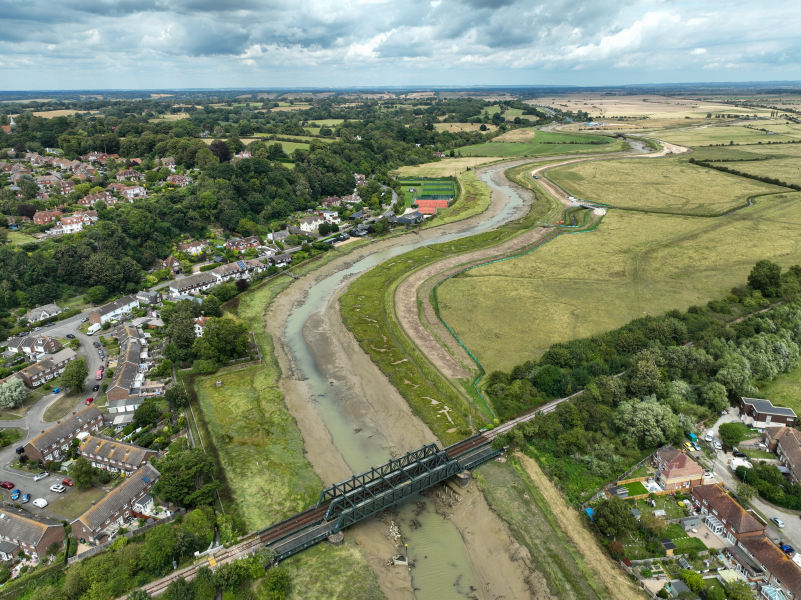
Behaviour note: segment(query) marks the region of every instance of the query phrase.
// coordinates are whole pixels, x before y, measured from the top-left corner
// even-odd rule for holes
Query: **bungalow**
[[[40,434],[31,440],[24,446],[25,452],[29,459],[43,461],[55,460],[68,450],[73,440],[77,438],[79,434],[99,430],[103,425],[103,413],[95,405],[91,405],[78,413],[73,412],[71,416],[48,430],[41,430]]]
[[[665,491],[671,491],[691,488],[705,483],[705,470],[684,453],[669,446],[654,454],[652,458],[652,463],[657,469],[655,478]]]
[[[204,242],[197,241],[193,241],[189,243],[179,244],[177,247],[178,252],[182,252],[188,254],[196,256],[202,254],[205,246]]]
[[[774,452],[783,465],[789,469],[790,473],[790,477],[795,484],[801,482],[801,433],[790,427],[784,426],[777,427],[769,427],[765,429],[764,436],[765,443],[772,453]]]
[[[741,398],[740,411],[742,421],[749,426],[759,428],[764,428],[770,425],[785,425],[789,427],[794,427],[797,422],[797,416],[791,408],[774,407],[769,400],[748,398]]]
[[[282,241],[289,237],[290,232],[285,230],[281,230],[283,231],[272,232],[267,235],[268,240],[275,242],[278,241]]]
[[[180,187],[185,187],[191,184],[193,181],[192,179],[183,175],[171,175],[166,178],[167,183],[172,183],[177,185]]]
[[[160,269],[169,269],[173,274],[177,274],[181,272],[180,261],[172,256],[169,257],[160,263]]]
[[[218,278],[207,272],[203,272],[185,278],[177,279],[170,283],[169,287],[170,295],[174,297],[184,294],[197,292],[207,290],[218,282]]]
[[[194,330],[196,338],[202,337],[204,328],[210,319],[209,317],[201,316],[194,320]]]
[[[751,537],[758,537],[764,535],[764,527],[751,514],[746,511],[721,488],[717,485],[705,485],[692,488],[692,495],[695,502],[701,506],[701,512],[705,517],[706,524],[714,533],[726,537],[730,542],[735,543],[739,540]]]
[[[31,323],[34,323],[60,314],[64,311],[55,304],[52,303],[37,307],[27,312],[24,317],[27,320]]]
[[[91,311],[88,316],[91,324],[102,324],[119,318],[130,313],[139,306],[139,302],[134,295],[128,295],[124,297],[106,304]]]
[[[226,242],[225,246],[230,249],[242,252],[247,249],[252,248],[258,248],[261,244],[259,238],[256,236],[249,236],[249,237],[233,239]]]
[[[85,539],[91,543],[99,543],[106,540],[109,534],[104,531],[111,526],[122,526],[130,516],[135,504],[151,492],[153,487],[158,480],[160,474],[156,468],[149,464],[145,464],[142,468],[135,472],[124,482],[107,495],[72,523],[72,530],[76,537]]]
[[[66,537],[64,524],[38,515],[33,515],[27,511],[5,505],[0,514],[0,557],[3,561],[10,561],[23,552],[36,562],[44,558],[49,548],[54,544],[62,545]]]
[[[36,211],[33,217],[34,223],[38,225],[43,225],[53,223],[57,221],[61,217],[63,213],[61,211],[53,209],[55,210]]]
[[[158,452],[132,444],[120,442],[108,437],[90,435],[83,438],[79,450],[81,455],[91,462],[93,467],[107,470],[113,473],[120,472],[129,475],[144,466],[151,457],[158,456]]]
[[[63,372],[65,365],[75,359],[76,353],[72,350],[67,348],[60,351],[55,354],[19,371],[14,375],[22,379],[26,386],[30,388],[34,388],[47,382],[60,375]]]

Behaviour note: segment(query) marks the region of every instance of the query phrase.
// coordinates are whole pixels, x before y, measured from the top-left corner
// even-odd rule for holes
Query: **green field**
[[[735,144],[752,144],[772,142],[785,142],[801,138],[801,132],[785,133],[770,135],[756,128],[763,128],[771,131],[775,125],[772,121],[758,121],[748,127],[740,125],[722,126],[711,126],[694,129],[659,132],[652,133],[652,137],[665,141],[692,147],[722,144],[729,145],[731,141]]]
[[[19,245],[30,242],[35,242],[40,241],[34,237],[19,231],[9,230],[8,233],[8,240],[14,244]]]
[[[620,208],[667,213],[706,216],[718,215],[747,204],[747,199],[755,195],[787,191],[783,188],[689,164],[677,158],[655,160],[649,159],[581,162],[547,171],[547,177],[571,194],[584,200],[605,203]]]
[[[627,147],[625,143],[601,136],[564,134],[540,131],[536,130],[534,137],[531,141],[523,142],[492,142],[459,148],[462,156],[494,156],[505,157],[555,155],[560,154],[595,152],[614,152],[623,150]],[[607,141],[610,143],[598,144],[588,143],[598,141]]]
[[[801,414],[801,365],[788,373],[781,374],[764,386],[759,389],[759,398],[765,398],[770,400],[774,405],[791,408],[798,414]]]
[[[309,144],[304,142],[293,142],[266,140],[265,142],[267,145],[280,144],[282,147],[285,153],[291,157],[296,149],[307,150],[309,149]]]
[[[458,180],[462,188],[463,192],[459,197],[449,208],[438,210],[435,217],[427,221],[424,226],[431,226],[440,225],[467,218],[483,212],[490,205],[490,196],[488,188],[477,178],[474,171],[468,171],[458,176]]]
[[[801,193],[792,193],[758,199],[756,205],[722,218],[712,219],[611,210],[594,232],[561,236],[528,255],[475,269],[445,282],[437,289],[441,315],[489,372],[498,369],[508,371],[515,365],[538,356],[552,344],[612,330],[644,314],[660,314],[673,308],[681,310],[724,295],[735,285],[742,285],[755,262],[766,257],[786,267],[801,263]]]
[[[763,177],[774,178],[789,185],[794,184],[801,185],[801,158],[796,157],[792,158],[778,158],[766,160],[737,162],[732,164],[728,163],[723,166],[754,176]]]

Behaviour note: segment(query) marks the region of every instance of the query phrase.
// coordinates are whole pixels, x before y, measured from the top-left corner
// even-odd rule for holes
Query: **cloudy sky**
[[[801,8],[792,1],[763,1],[549,0],[281,0],[0,0],[0,90],[222,87],[453,85],[613,84],[724,81],[801,80]]]

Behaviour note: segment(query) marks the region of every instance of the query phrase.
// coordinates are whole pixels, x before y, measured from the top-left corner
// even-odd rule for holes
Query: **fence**
[[[180,508],[170,516],[145,525],[132,531],[123,534],[123,537],[129,538],[143,533],[154,527],[171,522],[180,516],[186,513],[186,509]],[[77,555],[68,559],[68,566],[83,559],[88,558],[112,545],[115,540],[109,540]]]

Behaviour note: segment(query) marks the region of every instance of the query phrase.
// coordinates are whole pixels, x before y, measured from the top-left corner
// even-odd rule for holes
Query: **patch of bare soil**
[[[528,474],[538,487],[552,509],[561,528],[573,541],[586,563],[595,573],[606,589],[609,598],[622,600],[639,599],[643,597],[640,591],[630,581],[617,564],[615,564],[599,544],[593,535],[586,529],[583,516],[566,504],[563,498],[544,474],[535,460],[519,453],[518,458]]]

